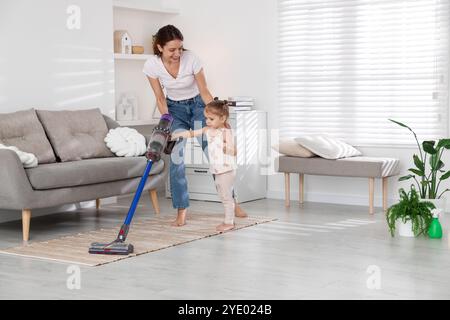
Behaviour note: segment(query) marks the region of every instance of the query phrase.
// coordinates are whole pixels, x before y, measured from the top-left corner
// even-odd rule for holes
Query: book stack
[[[232,97],[228,97],[228,104],[230,112],[245,111],[251,111],[254,105],[254,98],[246,96],[236,96]]]

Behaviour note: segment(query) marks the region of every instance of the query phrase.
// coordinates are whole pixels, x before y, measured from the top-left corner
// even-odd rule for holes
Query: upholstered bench
[[[375,178],[382,178],[382,186],[383,210],[387,210],[387,186],[388,178],[399,174],[399,160],[391,158],[367,157],[361,156],[330,160],[318,157],[308,158],[285,156],[280,156],[277,161],[278,167],[277,171],[285,173],[285,204],[288,208],[290,204],[290,173],[299,173],[299,201],[303,204],[304,182],[304,174],[313,175],[356,177],[360,177],[369,178],[369,213],[374,214],[374,186]]]

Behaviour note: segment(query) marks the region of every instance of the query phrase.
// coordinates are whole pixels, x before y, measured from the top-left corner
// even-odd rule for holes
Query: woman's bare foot
[[[175,221],[173,221],[171,225],[176,227],[180,227],[185,225],[186,223],[186,217],[187,209],[185,208],[183,209],[178,209],[178,212],[177,217]]]
[[[235,203],[235,217],[244,218],[248,217],[247,213],[240,207],[238,203]]]
[[[220,232],[224,232],[229,231],[233,229],[234,229],[234,224],[227,224],[223,223],[219,225],[216,228],[217,231]]]

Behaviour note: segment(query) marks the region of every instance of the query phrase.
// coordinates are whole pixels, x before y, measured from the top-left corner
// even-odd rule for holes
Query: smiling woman
[[[194,129],[194,125],[201,127],[205,126],[205,119],[203,113],[205,104],[213,100],[212,96],[207,87],[202,65],[199,59],[190,51],[186,51],[183,46],[184,37],[179,29],[172,25],[166,25],[158,30],[154,40],[153,49],[155,54],[146,61],[143,71],[147,76],[156,98],[158,108],[161,114],[170,113],[174,118],[172,131]],[[181,226],[185,224],[186,213],[189,206],[189,198],[184,162],[184,148],[187,140],[179,141],[176,149],[181,151],[180,161],[174,162],[171,156],[170,169],[170,179],[173,207],[179,211],[174,226]],[[206,147],[206,142],[200,136],[198,140],[204,150]]]
[[[206,125],[204,114],[205,104],[210,103],[213,99],[206,82],[202,64],[196,55],[191,51],[184,49],[183,44],[184,37],[179,29],[172,25],[166,25],[158,30],[154,38],[153,50],[154,54],[145,63],[143,71],[148,78],[157,102],[158,109],[161,114],[170,113],[174,119],[171,131],[198,129]],[[180,152],[178,157],[170,157],[170,182],[173,207],[179,211],[173,226],[181,226],[185,225],[187,209],[189,205],[189,196],[186,176],[185,175],[184,150],[186,143],[186,139],[181,139],[173,150]],[[207,146],[206,139],[199,135],[198,140],[204,152]],[[242,214],[238,205],[236,204],[237,212]]]

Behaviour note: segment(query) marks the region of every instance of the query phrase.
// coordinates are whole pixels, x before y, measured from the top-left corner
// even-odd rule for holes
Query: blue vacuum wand
[[[158,125],[153,130],[148,146],[146,154],[147,164],[144,172],[123,225],[121,227],[117,237],[113,242],[107,244],[95,242],[90,245],[89,253],[94,254],[128,255],[134,251],[133,245],[125,243],[134,214],[152,167],[153,163],[160,160],[162,152],[170,154],[176,142],[177,141],[170,141],[170,130],[173,120],[172,116],[169,114],[163,114]]]

